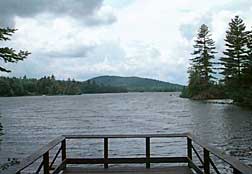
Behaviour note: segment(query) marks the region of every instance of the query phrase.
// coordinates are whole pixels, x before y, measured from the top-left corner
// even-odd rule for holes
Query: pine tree
[[[198,32],[197,38],[195,41],[194,49],[195,49],[192,55],[196,56],[190,60],[193,62],[191,64],[192,67],[190,69],[194,71],[199,73],[200,77],[200,82],[204,87],[208,87],[215,78],[215,77],[212,75],[216,73],[213,70],[213,64],[214,54],[218,52],[215,51],[215,43],[211,37],[211,32],[210,34],[208,27],[204,24],[200,26],[199,33]]]
[[[4,48],[0,48],[0,60],[2,59],[5,63],[10,62],[10,63],[14,63],[24,59],[30,54],[28,51],[23,51],[21,50],[17,53],[13,48],[3,47]],[[10,40],[10,38],[12,35],[16,30],[17,29],[4,28],[0,28],[0,41],[5,41]],[[10,72],[12,71],[8,70],[7,69],[0,66],[0,71],[6,72]]]
[[[247,41],[247,45],[248,51],[247,55],[244,61],[243,78],[243,86],[246,87],[252,87],[252,31],[248,31]]]
[[[221,63],[223,66],[221,74],[225,75],[224,76],[224,81],[226,85],[230,87],[234,86],[234,84],[237,86],[241,85],[242,72],[245,64],[248,52],[247,46],[248,38],[248,34],[250,34],[246,31],[246,27],[243,21],[239,16],[235,16],[235,18],[230,20],[232,21],[229,24],[229,28],[226,32],[226,36],[225,41],[226,50],[222,53],[226,56],[220,59]]]

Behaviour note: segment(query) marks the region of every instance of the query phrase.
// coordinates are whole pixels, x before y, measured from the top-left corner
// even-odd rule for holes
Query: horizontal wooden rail
[[[7,173],[5,174],[9,174],[18,173],[26,168],[32,164],[37,160],[41,158],[43,158],[44,155],[56,146],[62,142],[65,138],[64,136],[60,136],[55,139],[35,152],[31,155],[26,158],[24,158],[21,162],[21,163],[14,167],[11,167],[8,171],[4,171]]]
[[[206,174],[210,173],[211,165],[215,167],[215,171],[217,169],[210,157],[211,153],[228,164],[234,169],[234,173],[252,174],[252,169],[234,158],[225,154],[219,150],[211,146],[196,138],[189,133],[183,133],[179,134],[125,134],[95,135],[67,135],[61,136],[52,141],[48,144],[37,151],[30,156],[24,159],[20,164],[4,173],[9,174],[13,173],[18,174],[24,169],[31,165],[37,160],[41,158],[43,159],[44,174],[50,174],[49,152],[51,149],[60,144],[61,144],[60,150],[57,153],[55,158],[53,158],[53,163],[61,151],[62,162],[54,168],[53,174],[57,174],[67,166],[67,164],[103,164],[105,169],[110,164],[141,163],[146,163],[146,168],[150,168],[150,163],[188,163],[189,167],[193,168],[196,173],[202,174]],[[66,144],[66,140],[70,140],[72,139],[103,139],[104,143],[104,154],[103,158],[70,158],[66,156],[66,152],[67,148]],[[109,158],[109,139],[116,139],[114,138],[121,139],[134,139],[136,138],[145,140],[145,148],[146,152],[145,157],[129,158]],[[187,146],[187,157],[151,157],[151,138],[186,138]],[[197,151],[194,148],[193,143],[197,144],[203,148],[204,156],[204,161],[202,160],[204,171],[200,170],[202,169],[194,163],[192,157],[192,152]],[[196,155],[199,157],[199,154]]]
[[[188,162],[187,157],[154,157],[147,159],[144,157],[140,158],[108,158],[106,161],[107,162],[110,164],[133,164],[138,163],[136,164],[146,163],[147,161],[147,160],[151,163],[186,163]],[[68,158],[67,160],[67,164],[104,164],[106,159],[102,158]]]
[[[188,133],[187,137],[200,146],[206,151],[207,151],[214,155],[223,161],[228,164],[236,170],[240,172],[240,173],[247,174],[252,174],[252,168],[251,168],[244,164],[240,162],[240,161],[233,157],[226,154],[214,147],[206,143],[198,138],[194,137],[192,134]]]
[[[129,139],[136,138],[154,138],[174,138],[187,137],[188,135],[188,133],[180,133],[176,134],[115,134],[107,135],[108,134],[101,135],[62,135],[67,139],[95,139],[112,138],[121,138],[119,139],[126,138],[131,138]]]

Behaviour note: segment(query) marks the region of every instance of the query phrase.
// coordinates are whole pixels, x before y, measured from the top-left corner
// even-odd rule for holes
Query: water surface
[[[4,163],[9,158],[16,158],[20,159],[26,156],[59,135],[66,134],[109,134],[160,133],[178,133],[191,132],[202,139],[234,156],[235,156],[247,164],[252,164],[252,112],[233,105],[224,104],[208,103],[179,98],[177,93],[126,93],[124,94],[98,94],[75,96],[44,96],[22,97],[0,98],[0,163]],[[110,143],[110,155],[124,156],[137,155],[144,155],[144,140],[137,140],[133,142],[130,140],[112,140]],[[185,145],[179,140],[174,142],[161,140],[152,140],[152,155],[168,155],[185,154]],[[102,156],[102,144],[97,140],[93,140],[88,143],[78,142],[73,143],[71,155],[82,156]],[[179,148],[178,144],[183,147]]]

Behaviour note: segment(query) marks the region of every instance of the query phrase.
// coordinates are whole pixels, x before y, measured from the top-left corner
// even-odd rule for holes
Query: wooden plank
[[[22,160],[20,164],[16,166],[14,170],[17,172],[22,170],[28,166],[32,164],[38,159],[42,157],[45,153],[53,148],[66,138],[62,137],[64,136],[60,136],[41,148],[31,155],[26,158]]]
[[[195,137],[188,133],[188,138],[192,139],[192,141],[196,143],[210,152],[217,157],[225,162],[230,165],[238,171],[242,173],[251,174],[252,174],[252,168],[251,168],[244,164],[240,162],[240,161],[233,157],[226,154],[214,147],[209,145],[203,141]]]
[[[61,136],[54,140],[49,143],[48,145],[44,146],[36,152],[31,155],[23,160],[17,167],[12,167],[4,173],[17,173],[33,163],[38,159],[45,155],[50,150],[61,142],[61,146],[65,146],[64,144],[66,139],[91,139],[89,138],[101,139],[103,138],[104,140],[110,138],[146,138],[146,158],[108,158],[108,152],[105,153],[106,149],[108,149],[108,145],[104,144],[105,151],[104,152],[104,158],[87,159],[83,158],[77,159],[79,158],[73,158],[67,159],[66,158],[65,152],[62,152],[62,160],[66,159],[66,161],[66,163],[73,164],[104,164],[105,168],[107,163],[112,163],[116,164],[129,163],[146,163],[146,167],[148,167],[149,163],[177,163],[184,162],[182,163],[188,162],[192,166],[197,167],[191,160],[190,158],[192,155],[190,144],[190,140],[204,148],[208,153],[211,153],[224,161],[229,164],[234,168],[234,173],[241,173],[252,174],[252,169],[244,164],[243,164],[233,157],[227,155],[215,148],[192,136],[191,134],[187,133],[180,134],[127,134],[119,135],[121,134],[105,135],[71,135]],[[150,158],[150,148],[148,144],[149,138],[179,138],[181,137],[187,137],[187,142],[189,145],[187,148],[188,152],[187,154],[188,158],[186,157],[160,157]],[[206,172],[208,171],[207,167],[204,168]],[[205,157],[207,160],[207,152]]]
[[[162,167],[155,168],[151,168],[149,169],[137,167],[133,168],[111,168],[107,169],[97,168],[77,168],[71,167],[73,168],[68,168],[65,170],[64,170],[63,174],[116,174],[120,173],[127,174],[193,174],[191,170],[186,166],[172,166],[170,167],[166,167],[160,168]]]
[[[135,164],[139,163],[139,164],[148,162],[146,158],[108,158],[107,160],[109,164]],[[150,164],[151,163],[186,163],[188,162],[187,157],[153,157],[149,159]],[[104,158],[67,158],[67,164],[104,164],[105,161]]]
[[[67,139],[90,139],[95,138],[93,139],[110,138],[148,138],[146,137],[155,138],[172,138],[187,137],[188,133],[180,133],[176,134],[115,134],[107,135],[109,134],[100,135],[96,134],[92,135],[65,135],[63,136]]]

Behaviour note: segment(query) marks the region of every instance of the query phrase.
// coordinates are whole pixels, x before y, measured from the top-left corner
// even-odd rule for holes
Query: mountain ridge
[[[94,82],[99,85],[109,86],[118,87],[123,87],[127,89],[128,91],[137,92],[148,92],[157,91],[162,92],[176,91],[180,91],[182,90],[184,86],[179,84],[176,84],[159,80],[148,78],[139,77],[135,76],[128,76],[128,77],[109,75],[102,75],[104,76],[100,76],[89,79],[88,81],[90,81]]]

